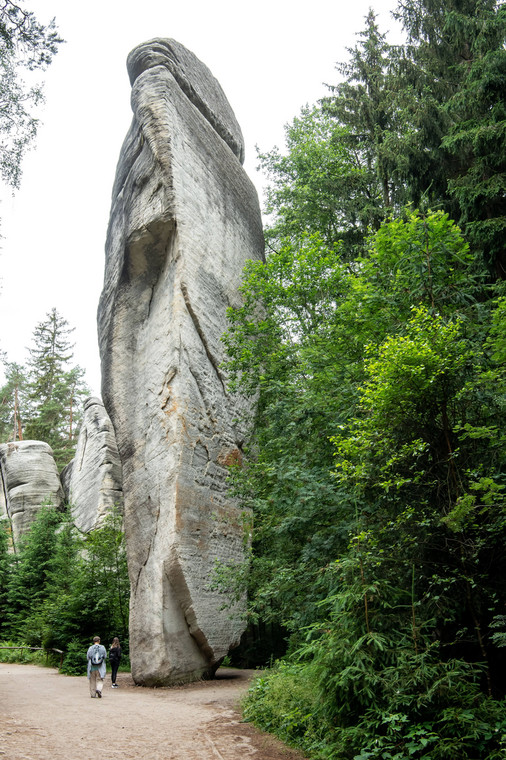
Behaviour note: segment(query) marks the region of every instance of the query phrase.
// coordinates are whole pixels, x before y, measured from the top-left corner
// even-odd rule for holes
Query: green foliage
[[[370,239],[368,253],[351,265],[314,235],[247,269],[243,306],[229,312],[231,328],[225,337],[233,386],[259,395],[255,434],[243,468],[233,474],[236,493],[254,513],[253,554],[249,578],[251,620],[277,623],[289,631],[289,649],[312,689],[290,701],[294,678],[281,668],[248,709],[253,719],[317,757],[421,757],[451,757],[458,737],[463,736],[466,756],[499,757],[504,721],[502,694],[501,615],[505,572],[504,434],[505,384],[500,365],[503,339],[503,298],[493,299],[486,277],[455,224],[443,212],[407,213],[386,223]],[[499,573],[488,574],[491,560]]]
[[[504,87],[506,14],[503,2],[488,0],[400,0],[396,16],[402,21],[409,42],[399,73],[412,92],[411,119],[412,128],[404,141],[407,166],[406,179],[411,188],[410,197],[418,204],[423,196],[428,197],[430,203],[442,202],[446,210],[464,226],[474,249],[482,253],[494,277],[504,278],[504,164],[505,146]]]
[[[23,433],[24,419],[22,415],[22,411],[26,411],[28,406],[27,399],[27,381],[26,372],[20,364],[3,361],[4,366],[5,382],[3,386],[0,390],[0,440],[5,441],[22,439]]]
[[[3,635],[33,646],[62,649],[68,654],[66,673],[76,667],[75,652],[80,646],[82,656],[94,635],[99,634],[105,642],[119,635],[126,653],[128,649],[128,607],[129,587],[121,515],[114,510],[107,516],[102,527],[87,535],[80,534],[64,514],[47,505],[41,508],[34,523],[7,565],[7,572],[1,577],[0,600],[4,600],[7,613],[2,627]],[[3,566],[0,554],[0,571]]]
[[[23,72],[30,72],[29,77],[33,81],[33,71],[44,70],[50,63],[62,41],[57,32],[54,20],[45,25],[41,24],[32,12],[23,9],[20,5],[9,0],[4,0],[0,9],[0,170],[3,180],[14,188],[19,188],[21,173],[21,162],[24,155],[34,141],[38,126],[38,120],[35,114],[37,108],[43,100],[42,90],[39,83],[29,86],[23,79]]]
[[[33,343],[27,368],[4,361],[6,381],[0,392],[0,440],[7,441],[25,438],[44,441],[52,447],[57,465],[60,469],[71,460],[74,455],[81,412],[80,405],[89,392],[84,380],[84,370],[78,366],[69,366],[73,354],[69,336],[73,330],[54,308],[34,330]]]
[[[8,594],[8,610],[9,634],[34,646],[40,646],[43,634],[43,620],[42,609],[50,581],[52,565],[57,543],[56,532],[63,516],[50,505],[46,504],[40,508],[30,531],[20,540],[20,545],[16,547],[16,553],[9,579]]]
[[[277,251],[287,239],[296,246],[303,234],[317,235],[331,248],[338,239],[344,243],[339,255],[350,259],[362,252],[369,230],[378,229],[386,214],[401,207],[409,197],[405,185],[406,162],[403,158],[406,149],[401,137],[406,120],[406,107],[400,98],[402,91],[396,78],[393,65],[398,57],[397,50],[387,44],[376,23],[375,14],[370,11],[357,45],[349,50],[350,60],[337,66],[342,82],[329,88],[332,94],[325,98],[320,105],[302,109],[301,114],[285,127],[285,149],[283,153],[277,148],[259,155],[260,165],[270,182],[267,192],[267,213],[271,215],[266,237],[268,245]]]
[[[399,209],[407,200],[404,178],[405,148],[401,140],[407,128],[404,102],[408,93],[399,84],[399,72],[397,68],[399,51],[387,43],[376,22],[376,14],[370,9],[365,19],[365,28],[358,35],[358,43],[352,48],[348,48],[349,58],[336,66],[341,80],[336,86],[329,86],[332,95],[325,98],[322,103],[323,108],[342,128],[341,142],[346,146],[361,170],[362,182],[353,206],[349,204],[345,207],[343,228],[345,232],[354,224],[356,214],[363,224],[363,236],[370,229],[378,229],[386,214],[393,209]]]
[[[129,585],[121,515],[117,512],[111,512],[107,516],[103,526],[84,536],[76,535],[75,530],[69,523],[59,535],[58,550],[55,555],[54,570],[55,585],[53,593],[48,592],[45,608],[45,644],[63,649],[68,641],[78,638],[84,644],[98,633],[105,642],[117,635],[124,644],[128,637],[128,609]],[[68,571],[69,566],[73,568],[72,573]]]
[[[249,264],[245,274],[243,306],[229,311],[230,329],[225,337],[231,386],[259,399],[255,427],[243,468],[232,473],[236,495],[254,514],[252,557],[248,578],[252,633],[276,628],[287,636],[287,660],[253,686],[246,708],[248,717],[318,758],[458,760],[502,757],[506,749],[505,502],[506,318],[504,279],[504,4],[486,0],[401,0],[397,13],[408,37],[405,46],[389,47],[371,12],[348,61],[337,67],[342,80],[317,108],[307,109],[287,129],[286,154],[275,150],[260,157],[271,181],[268,201],[273,223],[266,237],[275,243],[265,264]]]
[[[2,519],[0,522],[0,639],[3,638],[7,626],[8,602],[8,591],[9,576],[11,565],[12,555],[9,554],[9,524],[7,520]]]
[[[30,351],[29,365],[31,412],[25,431],[27,438],[46,441],[53,449],[57,463],[60,468],[72,458],[75,447],[75,414],[76,390],[80,384],[79,392],[82,396],[87,391],[82,386],[83,371],[78,368],[68,371],[68,364],[72,357],[72,346],[69,341],[70,330],[66,321],[53,309],[44,321],[38,323],[34,331],[33,346]]]
[[[473,42],[472,56],[466,77],[460,90],[446,105],[454,124],[443,140],[443,145],[451,154],[458,167],[458,171],[449,181],[449,192],[457,199],[461,214],[461,220],[473,245],[483,252],[486,262],[498,278],[506,279],[506,255],[504,249],[504,238],[506,230],[506,205],[504,188],[506,184],[506,107],[504,97],[504,89],[506,81],[506,51],[504,47],[506,32],[506,9],[505,5],[497,7],[497,12],[489,10]]]
[[[506,297],[503,296],[496,301],[496,308],[492,316],[492,321],[487,346],[492,352],[492,359],[496,364],[498,368],[504,368],[506,364]]]
[[[506,746],[506,703],[486,696],[480,688],[484,665],[466,662],[463,658],[449,658],[435,637],[433,621],[422,618],[423,601],[408,588],[403,589],[397,576],[399,567],[392,550],[389,557],[376,549],[370,538],[363,535],[353,539],[348,555],[326,570],[337,591],[320,604],[320,621],[305,630],[306,640],[289,663],[284,663],[251,684],[244,715],[265,730],[270,730],[315,758],[337,758],[356,760],[370,758],[473,758],[477,757],[500,758]]]
[[[24,642],[7,640],[3,641],[0,640],[0,662],[5,663],[24,663],[44,665],[47,661],[47,653],[42,650],[31,649],[29,645]]]
[[[324,743],[326,733],[332,729],[321,713],[320,693],[312,666],[280,661],[264,675],[253,680],[243,704],[243,717],[265,730],[275,734],[290,745],[299,747],[310,752],[312,757],[318,758],[323,757],[318,751]]]
[[[348,375],[338,353],[346,341],[339,342],[341,322],[336,298],[349,289],[349,273],[336,248],[329,251],[317,236],[304,239],[298,248],[285,244],[278,255],[270,257],[265,265],[251,263],[243,290],[244,306],[230,311],[231,328],[225,339],[230,360],[228,367],[236,387],[252,393],[260,389],[256,434],[243,469],[235,471],[234,484],[244,504],[254,511],[253,551],[262,546],[261,556],[253,561],[249,582],[253,617],[291,627],[293,615],[299,616],[305,605],[293,604],[293,595],[308,596],[307,613],[311,615],[315,578],[320,568],[346,541],[346,499],[342,500],[334,481],[328,474],[332,465],[332,451],[327,440],[344,412],[330,389],[338,387],[353,400],[352,376]],[[355,351],[353,339],[348,350]]]
[[[87,650],[79,640],[75,639],[67,643],[66,651],[60,671],[61,673],[72,676],[80,676],[86,674],[87,664],[86,654]]]
[[[342,236],[354,244],[362,241],[367,230],[368,214],[363,207],[369,178],[365,169],[350,146],[346,128],[340,125],[319,107],[307,108],[285,128],[285,152],[281,153],[277,147],[267,153],[259,153],[259,165],[271,182],[267,190],[266,212],[272,216],[272,225],[267,228],[266,237],[268,245],[278,247],[284,239],[296,240],[305,233],[318,234],[328,244]]]

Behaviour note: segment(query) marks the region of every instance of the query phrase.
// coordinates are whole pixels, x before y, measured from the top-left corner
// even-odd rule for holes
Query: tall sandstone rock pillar
[[[226,328],[226,307],[239,304],[239,288],[245,260],[263,258],[263,238],[257,193],[242,167],[244,149],[240,128],[218,82],[203,63],[175,40],[155,39],[132,50],[127,62],[132,88],[133,120],[119,156],[106,247],[105,279],[98,314],[103,400],[115,429],[123,470],[125,529],[131,589],[130,638],[133,680],[148,685],[177,683],[212,675],[227,651],[237,644],[244,627],[244,600],[236,602],[212,586],[217,564],[239,564],[244,558],[244,517],[227,492],[227,465],[240,459],[248,410],[246,402],[228,393],[221,337]]]

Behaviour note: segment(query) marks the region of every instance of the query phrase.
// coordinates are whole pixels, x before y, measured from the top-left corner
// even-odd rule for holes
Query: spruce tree
[[[460,221],[475,248],[482,251],[487,265],[495,277],[506,280],[506,248],[504,243],[506,232],[506,53],[504,45],[506,34],[506,8],[503,4],[494,13],[483,14],[480,33],[476,35],[470,50],[471,57],[461,89],[448,102],[446,110],[453,123],[443,143],[454,161],[454,170],[449,182],[449,192],[459,203]]]
[[[332,95],[323,100],[323,106],[340,124],[348,129],[343,138],[367,176],[366,191],[363,198],[361,215],[366,228],[377,229],[386,214],[404,202],[401,159],[398,147],[400,135],[406,125],[400,120],[399,84],[393,75],[393,67],[398,57],[397,49],[387,43],[385,34],[380,33],[374,12],[370,10],[367,16],[364,30],[358,34],[358,43],[352,48],[348,48],[349,57],[348,61],[337,64],[336,69],[344,81],[329,87]]]
[[[418,205],[423,197],[429,204],[441,204],[466,230],[475,250],[482,252],[491,272],[501,278],[505,277],[504,231],[506,226],[504,195],[505,149],[505,113],[504,96],[506,64],[505,59],[506,11],[503,3],[495,0],[400,0],[395,16],[402,22],[408,40],[398,74],[412,94],[411,125],[404,142],[404,155],[407,166],[406,175],[410,198]]]
[[[30,530],[21,540],[20,545],[16,547],[16,553],[9,579],[7,627],[9,636],[35,646],[40,646],[43,633],[43,609],[48,590],[48,583],[53,571],[57,539],[56,530],[62,519],[62,515],[51,505],[46,504],[41,507]]]
[[[53,449],[57,463],[61,467],[70,461],[75,450],[77,427],[80,417],[77,402],[89,393],[83,380],[84,372],[80,367],[71,367],[70,363],[73,357],[73,346],[69,338],[74,329],[68,327],[68,322],[53,308],[35,328],[29,362],[29,395],[31,403],[30,418],[26,426],[25,437],[47,442]]]
[[[5,382],[0,391],[0,442],[22,440],[24,425],[28,414],[27,381],[26,371],[23,366],[13,362],[4,361]]]
[[[10,571],[12,556],[9,552],[9,529],[8,522],[2,519],[0,522],[0,640],[4,638],[7,632],[7,616],[9,607],[8,596],[8,590]]]

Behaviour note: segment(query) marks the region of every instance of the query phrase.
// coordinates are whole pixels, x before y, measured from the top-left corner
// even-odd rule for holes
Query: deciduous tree
[[[43,70],[50,64],[62,41],[57,32],[54,19],[45,25],[39,22],[33,13],[12,0],[3,0],[0,4],[0,172],[4,181],[14,188],[18,188],[20,183],[22,158],[35,139],[38,127],[37,108],[43,100],[42,86],[34,81],[34,72]],[[28,85],[24,79],[25,74],[32,81]]]

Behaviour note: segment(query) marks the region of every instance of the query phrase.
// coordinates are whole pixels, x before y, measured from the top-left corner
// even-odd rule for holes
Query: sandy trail
[[[90,699],[86,677],[69,677],[59,674],[57,670],[29,665],[0,663],[0,760],[164,760],[302,760],[300,755],[247,723],[241,723],[238,704],[247,687],[252,672],[221,668],[215,680],[180,687],[155,689],[135,687],[129,675],[119,673],[118,678],[119,689],[112,690],[109,673],[106,678],[103,699]]]

